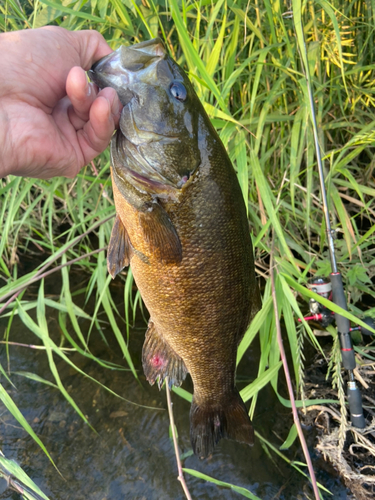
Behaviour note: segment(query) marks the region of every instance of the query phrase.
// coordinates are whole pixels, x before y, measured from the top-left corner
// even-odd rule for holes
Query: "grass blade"
[[[242,487],[236,486],[232,484],[218,480],[207,475],[192,469],[183,468],[183,471],[193,476],[204,480],[222,487],[229,488],[243,496],[252,500],[262,500],[255,495],[247,489]]]

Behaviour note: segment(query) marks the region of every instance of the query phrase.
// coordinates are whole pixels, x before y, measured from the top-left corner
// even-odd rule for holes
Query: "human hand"
[[[52,26],[33,30],[27,30],[0,34],[0,66],[1,74],[0,97],[0,178],[9,174],[47,179],[56,176],[74,177],[78,171],[106,148],[118,122],[121,110],[121,105],[114,89],[106,88],[99,92],[96,86],[88,82],[84,70],[88,70],[93,63],[112,51],[103,38],[97,31],[68,31],[62,28]]]

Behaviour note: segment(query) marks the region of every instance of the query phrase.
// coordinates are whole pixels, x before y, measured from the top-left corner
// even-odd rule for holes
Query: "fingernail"
[[[93,90],[92,88],[92,84],[89,82],[87,82],[86,91],[86,96],[90,96],[91,95]]]

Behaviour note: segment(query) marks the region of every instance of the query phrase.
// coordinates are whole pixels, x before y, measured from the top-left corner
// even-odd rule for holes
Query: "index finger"
[[[107,43],[104,38],[99,32],[91,30],[84,30],[78,31],[71,32],[73,42],[80,58],[80,64],[83,69],[89,70],[93,64],[103,57],[111,53],[112,50]]]

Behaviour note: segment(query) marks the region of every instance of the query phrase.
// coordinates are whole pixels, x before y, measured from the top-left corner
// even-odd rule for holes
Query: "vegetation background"
[[[375,66],[375,1],[317,0],[313,1],[257,0],[203,0],[196,2],[181,0],[0,0],[0,31],[31,29],[53,24],[72,30],[95,29],[103,35],[113,49],[158,36],[163,38],[177,62],[187,71],[235,166],[246,204],[255,248],[256,268],[262,284],[263,308],[252,323],[239,348],[238,362],[259,331],[260,353],[258,377],[241,391],[243,399],[250,402],[250,417],[255,413],[259,390],[270,382],[281,403],[288,407],[291,403],[279,394],[278,381],[281,365],[277,342],[269,276],[271,255],[276,270],[275,285],[279,314],[284,322],[298,405],[317,404],[316,400],[306,400],[304,394],[305,373],[303,347],[308,342],[321,349],[308,323],[295,323],[311,294],[304,285],[311,275],[329,275],[330,268],[306,85],[291,12],[301,12],[326,174],[326,185],[334,229],[338,235],[335,243],[340,270],[345,280],[351,318],[375,315],[373,278],[375,274],[374,142]],[[12,323],[17,314],[30,332],[30,342],[45,348],[54,382],[84,420],[85,416],[65,388],[56,368],[55,359],[60,356],[76,369],[64,349],[68,347],[111,370],[116,367],[97,358],[90,352],[90,331],[97,328],[105,338],[104,325],[110,325],[129,368],[138,377],[128,350],[129,332],[141,300],[134,290],[131,272],[122,273],[125,309],[119,310],[113,300],[105,260],[114,212],[109,174],[110,161],[108,149],[73,180],[58,177],[49,181],[10,177],[0,180],[0,314],[8,321],[3,337],[7,354],[12,337]],[[47,449],[21,414],[16,404],[1,385],[0,396],[4,405],[48,454]],[[343,419],[345,411],[339,361],[338,343],[334,341],[331,356],[331,370],[334,384],[338,385]],[[61,293],[50,298],[44,291],[44,280],[51,272],[61,276]],[[91,278],[86,286],[72,293],[70,275],[77,268]],[[50,307],[58,311],[60,331],[58,338],[49,332],[46,312]],[[95,312],[91,316],[76,303],[79,295],[86,302],[95,297]],[[12,380],[5,356],[0,365],[2,379]],[[35,266],[26,272],[21,263],[26,255],[35,257]],[[81,332],[80,322],[83,317],[92,323],[87,337]],[[371,359],[372,351],[359,345],[355,348],[362,357]],[[38,287],[38,299],[28,297],[27,288],[36,283]],[[297,434],[292,427],[286,446],[291,444]],[[14,465],[2,461],[2,470],[10,470]],[[189,398],[185,391],[176,390],[181,396]],[[36,372],[24,375],[37,378]]]

